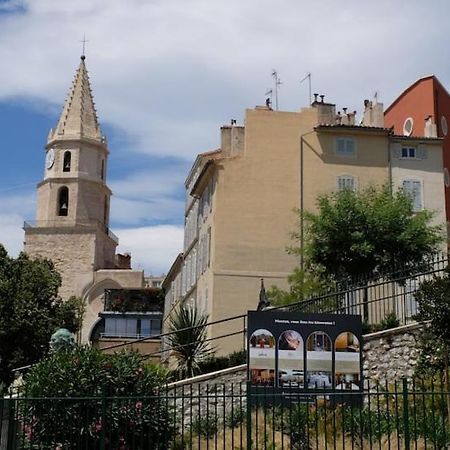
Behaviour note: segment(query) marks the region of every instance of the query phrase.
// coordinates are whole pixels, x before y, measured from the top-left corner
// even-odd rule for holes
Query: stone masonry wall
[[[363,374],[365,379],[373,380],[388,381],[398,380],[404,377],[411,378],[413,374],[418,355],[417,345],[417,341],[421,326],[417,323],[392,329],[370,334],[364,336],[363,355]]]
[[[223,370],[172,383],[168,386],[170,390],[169,397],[173,401],[177,411],[177,417],[184,417],[184,424],[188,424],[192,418],[204,417],[208,410],[221,420],[230,412],[233,403],[234,414],[239,407],[245,408],[246,402],[246,364]],[[405,377],[412,377],[418,354],[416,345],[420,327],[418,323],[370,334],[364,336],[363,357],[363,370],[364,378],[373,381],[377,380],[390,382]]]

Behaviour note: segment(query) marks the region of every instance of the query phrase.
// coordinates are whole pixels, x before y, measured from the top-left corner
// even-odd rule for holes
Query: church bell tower
[[[81,56],[81,60],[55,130],[50,130],[45,150],[45,159],[43,180],[37,185],[37,203],[36,222],[25,223],[25,252],[32,257],[40,256],[52,259],[62,276],[61,297],[66,298],[72,295],[81,296],[86,288],[92,281],[95,270],[114,268],[115,250],[119,240],[109,231],[109,213],[111,192],[106,183],[108,151],[106,139],[102,134],[97,117],[84,56]]]

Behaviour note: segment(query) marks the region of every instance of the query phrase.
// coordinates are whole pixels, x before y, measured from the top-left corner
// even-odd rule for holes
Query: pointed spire
[[[49,141],[62,138],[87,138],[102,141],[102,135],[95,108],[87,70],[85,63],[85,56],[82,54],[80,64],[69,92],[56,128],[49,137]]]

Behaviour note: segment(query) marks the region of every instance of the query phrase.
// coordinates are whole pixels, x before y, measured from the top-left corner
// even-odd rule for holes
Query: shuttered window
[[[355,190],[356,188],[356,184],[354,176],[348,175],[337,176],[337,191],[341,191],[345,189]]]
[[[336,145],[335,149],[336,155],[341,156],[350,157],[354,157],[356,152],[355,147],[355,142],[353,138],[349,138],[345,137],[347,138],[337,138],[336,141]]]
[[[420,180],[405,179],[402,186],[405,193],[410,196],[413,206],[413,211],[419,211],[423,209],[422,194],[422,184]]]

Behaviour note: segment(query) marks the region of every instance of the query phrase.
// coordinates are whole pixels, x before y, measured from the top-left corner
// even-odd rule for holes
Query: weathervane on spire
[[[83,40],[79,42],[82,42],[83,46],[82,47],[82,55],[81,57],[84,61],[85,57],[85,52],[86,42],[89,42],[86,38],[85,34],[83,34]]]

